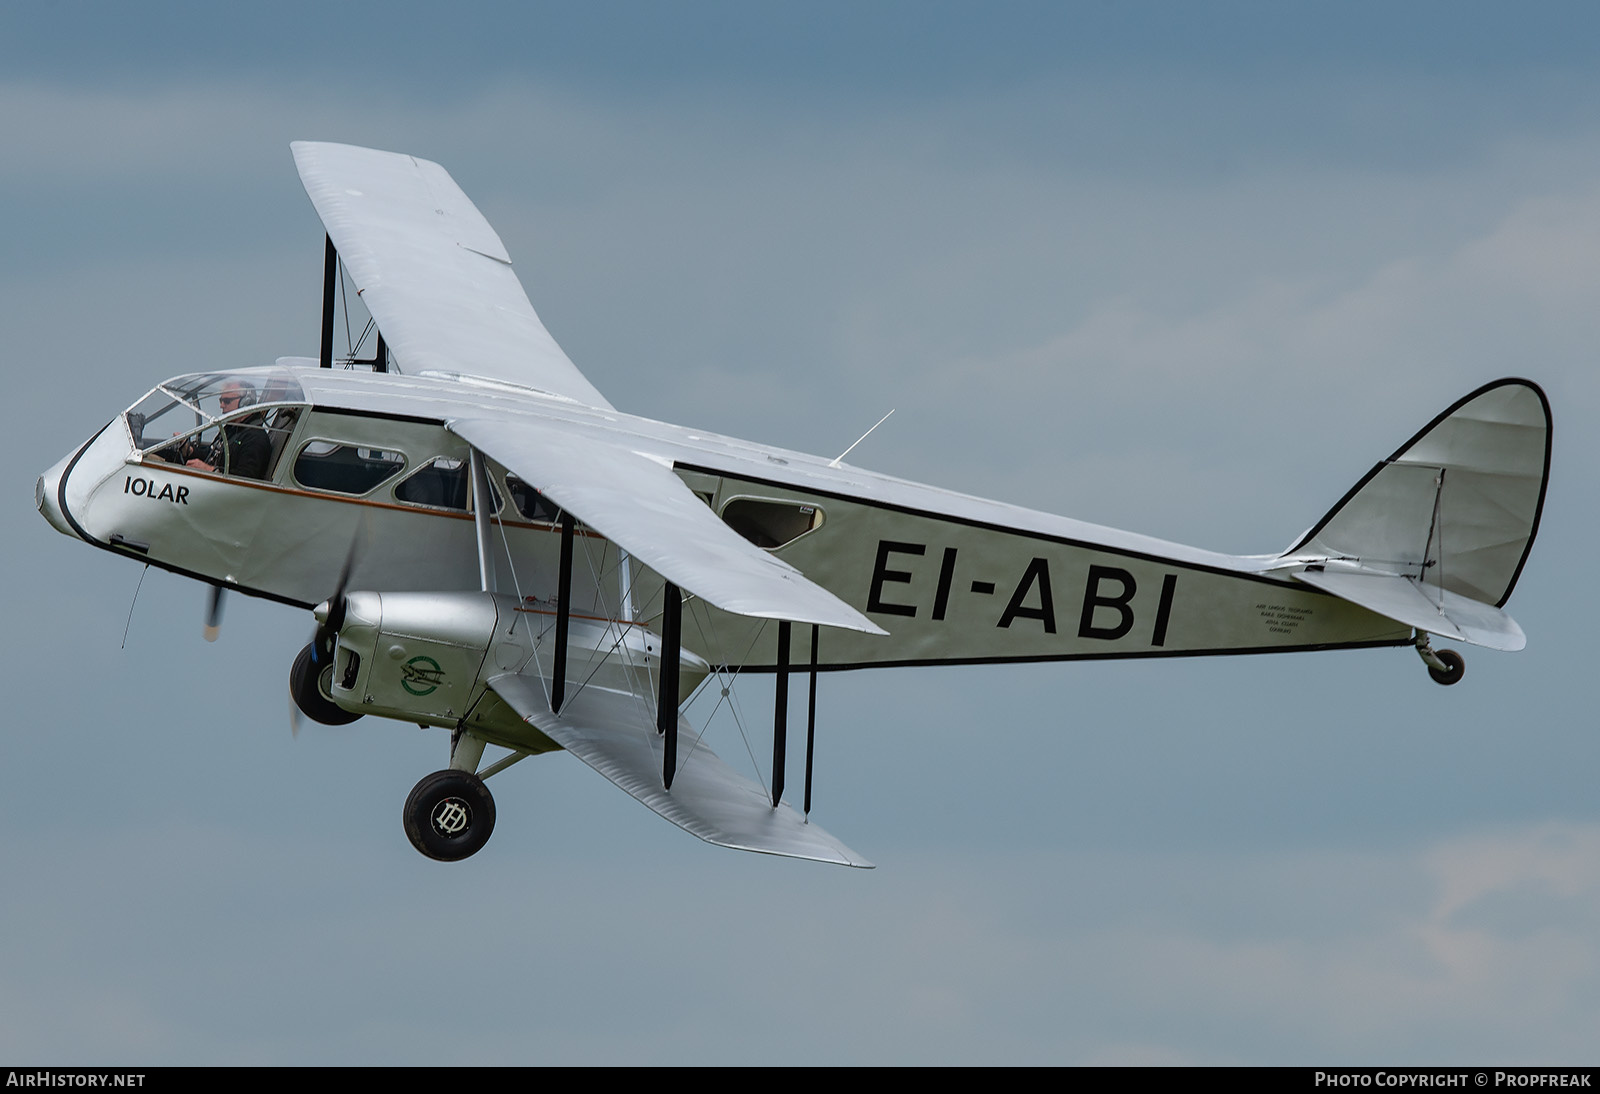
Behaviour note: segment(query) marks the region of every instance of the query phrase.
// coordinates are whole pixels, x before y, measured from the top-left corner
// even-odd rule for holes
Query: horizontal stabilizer
[[[861,613],[781,559],[753,545],[718,518],[667,466],[575,425],[549,420],[527,423],[511,419],[472,419],[448,421],[447,428],[515,473],[533,487],[670,582],[717,607],[734,614],[837,627],[879,635],[886,633]]]
[[[558,716],[551,712],[542,687],[532,678],[514,673],[493,677],[488,685],[526,721],[659,815],[705,841],[731,848],[866,868],[873,866],[783,803],[774,808],[762,788],[734,772],[702,743],[694,743],[687,730],[679,735],[679,767],[670,790],[662,787],[663,739],[655,732],[651,710],[640,696],[588,686],[569,699]]]
[[[1459,594],[1402,575],[1331,571],[1305,571],[1294,574],[1298,580],[1423,632],[1503,651],[1523,650],[1526,641],[1520,626],[1503,610]]]

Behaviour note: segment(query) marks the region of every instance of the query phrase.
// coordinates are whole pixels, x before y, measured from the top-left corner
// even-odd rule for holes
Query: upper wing
[[[611,406],[571,362],[541,323],[514,271],[500,238],[441,165],[412,156],[338,144],[295,141],[291,146],[303,184],[376,323],[405,371],[436,370],[482,376],[528,386],[594,406]]]
[[[722,609],[736,614],[839,627],[880,635],[886,633],[865,616],[779,558],[754,546],[727,526],[665,465],[574,425],[550,420],[534,423],[485,418],[449,421],[446,427],[511,470],[542,493],[672,583]]]

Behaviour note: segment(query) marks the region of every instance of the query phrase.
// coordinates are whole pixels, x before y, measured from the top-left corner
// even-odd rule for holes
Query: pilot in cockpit
[[[225,423],[214,439],[202,449],[192,447],[185,462],[187,467],[207,471],[218,471],[242,478],[263,479],[266,475],[271,454],[271,443],[257,414]],[[231,380],[224,384],[217,397],[221,413],[225,415],[256,404],[255,387],[247,381]]]

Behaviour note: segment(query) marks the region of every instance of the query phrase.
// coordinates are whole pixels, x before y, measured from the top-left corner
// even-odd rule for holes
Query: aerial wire
[[[130,607],[123,637],[121,648],[125,649],[127,636],[131,627],[131,620],[144,577],[150,567],[148,561],[141,572]]]
[[[890,416],[896,411],[892,408],[859,438],[835,459],[830,462],[828,466],[832,468],[838,468],[845,456],[863,441]]]

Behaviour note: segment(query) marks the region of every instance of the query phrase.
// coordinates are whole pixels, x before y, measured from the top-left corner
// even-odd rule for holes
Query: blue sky
[[[1036,1062],[1591,1062],[1600,1002],[1600,834],[1588,665],[1600,256],[1600,143],[1595,18],[1589,5],[844,5],[363,6],[11,6],[0,11],[0,196],[8,210],[0,311],[7,337],[12,725],[1,746],[0,1054],[59,1063]],[[590,378],[625,410],[809,451],[838,452],[892,405],[899,410],[851,459],[887,472],[1224,551],[1277,551],[1439,409],[1486,380],[1524,374],[1545,386],[1557,420],[1553,478],[1542,533],[1509,609],[1530,635],[1524,654],[1471,651],[1461,687],[1437,689],[1407,651],[857,674],[824,680],[817,820],[881,866],[862,873],[716,851],[661,823],[566,756],[528,762],[494,779],[500,826],[486,852],[454,868],[425,862],[404,842],[398,811],[412,782],[443,763],[443,736],[381,723],[289,737],[283,679],[310,621],[279,606],[232,599],[221,643],[200,641],[201,588],[152,571],[129,618],[138,568],[63,539],[24,507],[36,474],[165,376],[315,350],[321,232],[287,155],[297,137],[406,150],[444,163],[500,231],[545,322]]]

